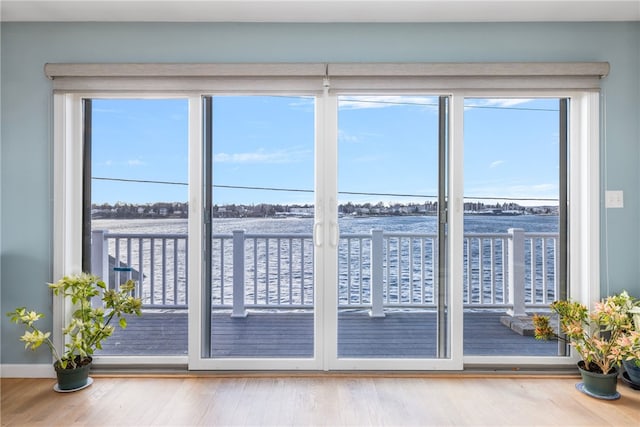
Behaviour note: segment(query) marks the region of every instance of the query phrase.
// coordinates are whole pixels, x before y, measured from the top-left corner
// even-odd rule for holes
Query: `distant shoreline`
[[[164,219],[188,219],[188,216],[166,216],[157,215],[153,216],[92,216],[92,220],[141,220]],[[347,215],[340,214],[338,218],[375,218],[398,217],[435,217],[438,213],[432,213],[388,214],[369,214]],[[498,213],[476,212],[464,212],[464,216],[502,217],[521,216],[530,216],[547,217],[558,216],[558,213]],[[297,215],[292,215],[249,216],[214,216],[215,219],[286,219],[290,218],[305,219],[313,219],[313,215]]]
[[[112,206],[107,204],[91,206],[91,219],[135,219],[188,218],[189,207],[187,203],[156,203],[148,205],[118,204]],[[284,218],[288,217],[313,218],[315,214],[314,205],[295,205],[257,204],[255,205],[214,205],[211,209],[211,218]],[[342,217],[392,217],[415,216],[438,216],[438,205],[434,202],[428,202],[417,204],[399,204],[387,205],[380,203],[373,205],[369,203],[355,204],[349,202],[338,205],[338,215]],[[464,215],[499,216],[545,215],[558,215],[558,206],[534,206],[526,207],[513,203],[504,203],[500,205],[487,205],[475,202],[466,202],[464,206]]]

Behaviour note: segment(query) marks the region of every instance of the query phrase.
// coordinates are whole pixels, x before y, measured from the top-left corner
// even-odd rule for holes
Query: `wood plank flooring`
[[[245,318],[231,318],[229,313],[217,313],[212,316],[212,354],[216,357],[313,357],[313,314],[309,312],[294,312],[272,313],[262,312],[251,314]],[[390,312],[383,318],[371,318],[366,311],[338,313],[338,357],[408,358],[417,357],[436,358],[436,317],[434,313],[422,312]],[[129,354],[183,355],[187,355],[187,312],[164,313],[144,313],[142,317],[130,319],[128,328],[124,331],[118,330],[104,345],[101,355]],[[557,343],[537,341],[532,336],[522,336],[501,324],[500,319],[504,314],[495,312],[469,312],[464,314],[464,355],[553,356],[557,351]]]
[[[576,377],[484,376],[408,375],[388,376],[338,375],[334,374],[293,376],[272,374],[260,376],[236,376],[114,377],[96,376],[93,384],[85,390],[63,394],[52,391],[54,379],[1,379],[1,426],[584,426],[637,426],[640,420],[640,393],[620,383],[621,399],[614,401],[596,400],[575,390]]]

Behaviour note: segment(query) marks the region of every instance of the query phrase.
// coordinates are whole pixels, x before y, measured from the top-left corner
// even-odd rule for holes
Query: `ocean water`
[[[436,233],[436,218],[432,216],[372,216],[368,217],[344,217],[339,219],[340,233],[367,233],[374,229],[379,229],[388,232],[427,233]],[[465,233],[504,233],[510,228],[521,228],[528,232],[558,232],[558,216],[525,215],[513,216],[467,215],[464,219],[464,225]],[[214,233],[226,234],[236,230],[244,230],[248,233],[312,233],[313,219],[309,218],[221,218],[214,220]],[[101,219],[92,221],[92,228],[108,230],[113,233],[166,233],[187,234],[187,219],[164,219]]]

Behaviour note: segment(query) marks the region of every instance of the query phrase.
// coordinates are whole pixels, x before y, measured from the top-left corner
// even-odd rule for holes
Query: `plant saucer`
[[[53,390],[60,393],[66,393],[78,391],[88,387],[93,383],[93,378],[89,377],[88,376],[87,382],[86,384],[80,387],[74,389],[64,390],[60,389],[57,382],[54,386]]]
[[[622,380],[633,389],[636,390],[640,390],[640,384],[634,382],[630,380],[630,377],[629,377],[627,372],[623,372],[622,376]]]
[[[591,397],[604,400],[616,400],[620,398],[621,397],[620,393],[616,391],[614,394],[608,395],[601,395],[595,394],[589,391],[584,387],[584,382],[580,382],[576,384],[576,388],[583,393]]]

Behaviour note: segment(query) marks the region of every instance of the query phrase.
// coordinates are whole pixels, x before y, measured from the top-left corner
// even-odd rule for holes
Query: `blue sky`
[[[314,104],[312,98],[256,96],[252,97],[215,97],[213,111],[214,139],[214,204],[249,204],[266,203],[301,204],[313,202],[314,166]],[[339,192],[383,193],[379,195],[340,194],[339,201],[386,203],[434,200],[437,178],[437,98],[424,96],[341,97],[339,115],[339,159],[338,170]],[[93,100],[92,155],[93,203],[142,203],[186,201],[188,172],[188,102],[183,99]],[[558,166],[558,100],[537,99],[468,99],[465,103],[465,197],[557,198]],[[553,204],[548,201],[517,201],[522,204]],[[226,187],[258,187],[263,189],[230,188]],[[160,181],[166,183],[151,183],[138,181]],[[276,191],[279,189],[307,191]]]

